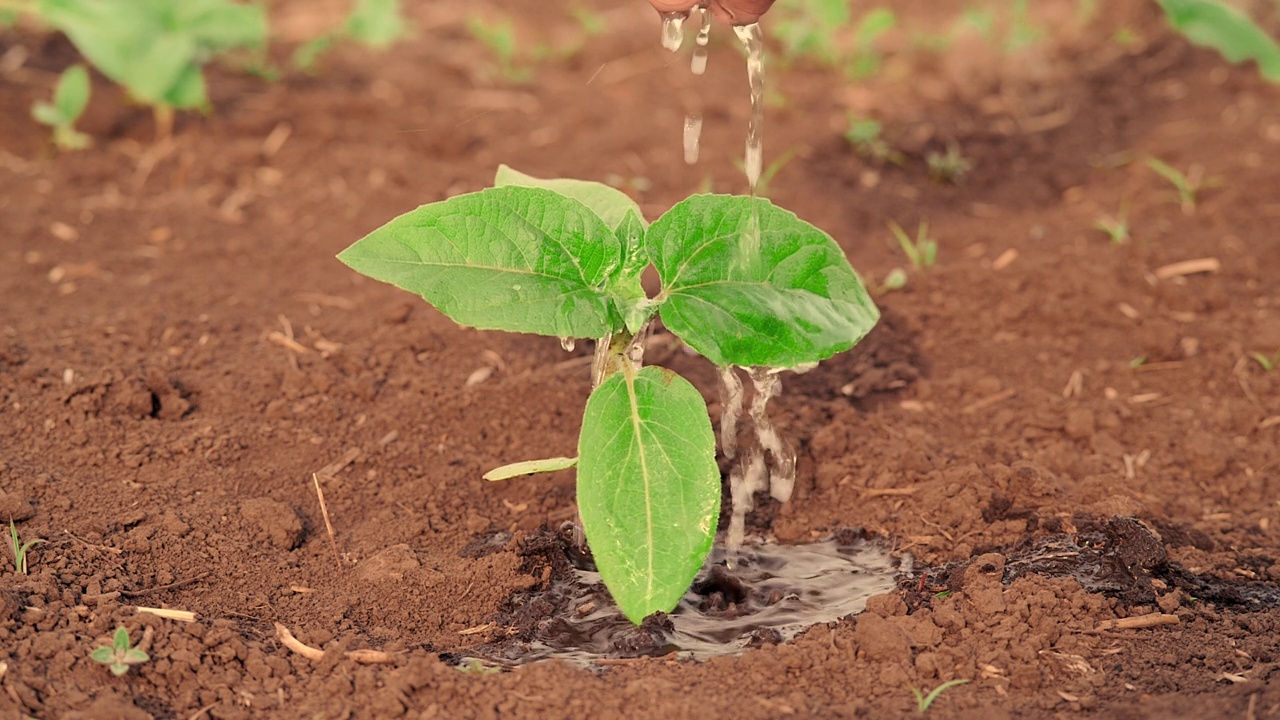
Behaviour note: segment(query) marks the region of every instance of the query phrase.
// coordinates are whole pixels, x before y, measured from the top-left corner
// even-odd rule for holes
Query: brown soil
[[[880,300],[887,320],[861,348],[789,383],[775,414],[799,450],[800,476],[794,501],[757,510],[752,527],[783,542],[801,542],[854,526],[885,537],[923,569],[857,616],[813,628],[796,640],[702,663],[644,657],[587,670],[541,662],[494,674],[450,662],[507,636],[512,598],[531,598],[551,586],[554,551],[530,552],[540,529],[574,518],[572,474],[489,485],[478,476],[500,462],[572,452],[589,383],[585,366],[550,339],[461,330],[412,297],[354,275],[332,256],[365,232],[414,205],[485,186],[500,161],[534,174],[600,179],[620,174],[654,216],[710,179],[721,192],[745,189],[731,161],[740,151],[747,109],[740,60],[726,42],[712,56],[703,165],[688,171],[679,159],[681,100],[692,84],[658,47],[656,19],[639,0],[605,4],[610,28],[566,61],[545,63],[531,87],[503,86],[454,3],[411,3],[419,36],[383,54],[340,48],[313,78],[289,73],[276,84],[215,70],[213,115],[181,117],[173,139],[156,143],[149,117],[99,80],[85,128],[99,140],[90,152],[58,155],[26,113],[73,54],[64,41],[25,30],[0,34],[0,54],[24,47],[30,59],[0,75],[0,254],[0,516],[34,539],[30,574],[0,576],[0,715],[48,718],[906,717],[916,712],[911,690],[963,678],[928,711],[936,718],[1280,718],[1280,449],[1280,372],[1267,373],[1247,353],[1280,350],[1280,165],[1280,97],[1248,67],[1235,68],[1171,35],[1147,3],[1113,1],[1090,27],[1072,24],[1073,2],[1040,3],[1053,36],[1009,56],[965,40],[941,56],[910,48],[906,32],[877,79],[855,85],[814,66],[771,75],[787,102],[768,114],[768,154],[798,153],[773,182],[773,199],[833,233],[871,283],[904,262],[884,224],[928,222],[941,247],[939,263]],[[907,162],[883,166],[854,154],[840,136],[846,110],[880,118]],[[1184,169],[1198,162],[1214,182],[1187,214],[1140,159],[1149,154]],[[118,679],[87,657],[122,623],[153,657]],[[473,9],[517,14],[530,35],[559,43],[576,25],[513,0]],[[974,167],[959,186],[931,182],[922,158],[955,142]],[[712,368],[661,343],[649,358],[690,376],[716,408]],[[933,28],[962,2],[894,1],[906,28]],[[286,42],[310,33],[318,3],[276,3]],[[1113,246],[1093,223],[1127,206],[1133,241]],[[275,622],[326,654],[309,660],[281,644]],[[1161,267],[1216,257],[1217,271],[1169,276]],[[192,624],[136,613],[137,605],[194,611]],[[363,664],[343,653],[367,648],[390,654],[390,664]],[[324,489],[337,546],[327,537],[312,475]],[[1123,49],[1109,40],[1124,25],[1139,39]],[[1130,619],[1159,613],[1166,624],[1134,628]]]

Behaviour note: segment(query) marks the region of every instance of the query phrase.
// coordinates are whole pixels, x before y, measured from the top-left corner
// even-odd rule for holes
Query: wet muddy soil
[[[1280,95],[1250,67],[1231,67],[1168,32],[1152,3],[1123,0],[1082,21],[1073,1],[1034,3],[1040,34],[1019,49],[962,36],[945,49],[918,40],[958,17],[966,2],[894,0],[900,18],[878,75],[858,82],[804,61],[771,74],[764,164],[793,151],[768,188],[772,199],[829,231],[874,288],[886,319],[860,348],[785,382],[774,419],[798,450],[797,483],[790,503],[758,502],[745,527],[761,545],[732,569],[711,567],[680,610],[637,631],[617,625],[582,559],[567,554],[556,532],[576,515],[572,472],[497,484],[480,481],[483,471],[512,460],[572,453],[589,384],[589,346],[566,353],[556,340],[458,329],[416,299],[354,275],[332,257],[364,233],[413,206],[486,186],[501,161],[530,173],[611,181],[631,191],[651,217],[698,189],[745,192],[739,158],[749,110],[741,57],[727,38],[711,40],[700,165],[685,167],[679,138],[693,80],[658,44],[658,18],[640,3],[598,3],[606,28],[566,57],[541,61],[532,85],[509,84],[465,29],[468,13],[513,17],[527,41],[559,43],[579,30],[576,19],[526,2],[406,3],[418,35],[383,54],[341,47],[312,76],[287,71],[273,84],[221,67],[210,74],[215,113],[180,117],[172,139],[157,140],[149,117],[99,78],[83,129],[97,138],[93,150],[59,155],[27,113],[74,55],[65,41],[24,28],[0,31],[0,512],[33,547],[29,575],[0,571],[0,716],[43,718],[644,718],[915,717],[917,691],[961,679],[929,708],[934,718],[1280,718],[1280,375],[1250,357],[1280,351],[1280,166]],[[822,619],[801,633],[787,598],[810,579],[772,588],[770,552],[802,553],[817,542],[824,560],[901,574],[859,601],[841,570]],[[891,219],[912,232],[924,220],[939,245],[938,262],[892,293],[880,286],[905,260],[885,225]],[[272,2],[284,52],[341,12],[341,4]],[[659,332],[646,358],[690,377],[718,416],[715,371]],[[122,624],[152,657],[119,679],[88,658]],[[900,163],[868,157],[842,138],[849,114],[879,119]],[[1145,157],[1201,171],[1210,181],[1185,210]],[[971,168],[951,185],[927,164],[955,146]],[[1098,223],[1124,218],[1131,238],[1114,244]],[[685,658],[700,642],[732,650]],[[539,651],[568,660],[518,664]]]

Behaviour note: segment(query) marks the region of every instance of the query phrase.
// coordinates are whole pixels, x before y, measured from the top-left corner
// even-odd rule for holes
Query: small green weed
[[[933,266],[936,261],[938,249],[937,243],[928,237],[928,222],[923,220],[919,223],[916,237],[913,241],[896,221],[890,220],[887,224],[912,266],[918,269],[923,269]]]
[[[944,184],[959,184],[972,169],[972,162],[964,157],[958,144],[950,142],[945,153],[933,151],[926,154],[926,161],[931,179]]]
[[[1128,210],[1128,203],[1123,202],[1116,216],[1107,215],[1099,218],[1094,222],[1093,228],[1106,234],[1114,246],[1128,243],[1131,239]]]
[[[53,129],[53,141],[61,150],[78,150],[89,146],[91,142],[89,136],[76,130],[74,126],[86,108],[90,97],[90,80],[86,67],[78,64],[70,67],[62,73],[56,86],[52,102],[39,101],[32,107],[32,115],[35,120]]]
[[[35,539],[22,543],[13,520],[10,520],[11,548],[15,563],[15,570],[20,574],[26,575],[28,572],[28,551],[35,545],[45,542],[43,539]]]
[[[874,7],[853,24],[847,0],[812,0],[781,5],[773,11],[772,35],[781,46],[784,62],[790,63],[802,58],[809,58],[824,66],[842,68],[848,78],[855,79],[869,77],[879,70],[883,58],[875,46],[881,37],[897,25],[897,17],[889,8]]]
[[[1275,354],[1268,356],[1261,352],[1254,352],[1250,353],[1250,357],[1256,361],[1266,372],[1271,372],[1275,370],[1277,366],[1280,366],[1280,349]]]
[[[504,80],[513,84],[523,85],[531,83],[534,79],[534,69],[526,64],[529,59],[520,47],[515,22],[509,18],[497,20],[486,20],[478,16],[471,16],[466,22],[467,31],[478,41],[486,47],[495,59],[499,76]]]
[[[1175,187],[1179,204],[1185,214],[1190,215],[1194,214],[1197,206],[1197,198],[1200,191],[1207,187],[1212,186],[1214,182],[1205,180],[1203,166],[1196,164],[1191,165],[1187,173],[1183,173],[1172,166],[1154,157],[1147,157],[1145,161],[1147,166]]]
[[[1148,356],[1144,354],[1145,355],[1138,356],[1132,359],[1128,362],[1128,367],[1135,370],[1145,365],[1148,361]]]
[[[927,713],[934,701],[945,691],[957,686],[971,682],[967,679],[958,679],[946,682],[926,694],[921,689],[911,686],[910,688],[917,702],[917,712],[922,715]]]
[[[93,661],[107,665],[110,671],[118,677],[128,673],[131,666],[149,661],[149,654],[133,647],[126,627],[120,626],[115,632],[111,647],[101,646],[92,651],[90,657]]]
[[[879,163],[890,163],[901,166],[905,161],[903,154],[895,149],[882,136],[882,124],[877,120],[848,115],[848,127],[844,134],[845,139],[849,142],[855,152],[864,157]]]

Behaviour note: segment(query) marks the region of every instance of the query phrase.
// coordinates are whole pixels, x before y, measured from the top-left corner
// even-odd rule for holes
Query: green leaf
[[[149,661],[149,655],[145,652],[134,648],[132,648],[127,651],[122,659],[125,664],[139,664]]]
[[[581,203],[548,190],[524,187],[490,188],[418,208],[389,222],[339,255],[340,260],[357,271],[418,294],[457,323],[480,328],[575,338],[599,338],[621,328],[621,320],[604,287],[621,265],[621,247],[617,236]]]
[[[701,195],[680,202],[651,226],[645,242],[665,289],[658,299],[662,320],[668,329],[717,365],[792,367],[821,360],[852,347],[875,325],[880,314],[838,245],[820,230],[764,200],[730,196]]]
[[[1158,0],[1172,26],[1193,43],[1215,49],[1233,64],[1255,59],[1263,77],[1272,82],[1280,82],[1280,46],[1248,17],[1230,6],[1210,0]]]
[[[130,640],[128,632],[124,626],[119,626],[115,632],[113,638],[113,649],[123,652],[130,648]]]
[[[199,66],[194,64],[188,64],[164,95],[163,104],[176,109],[199,108],[204,108],[208,106],[208,102],[205,79]]]
[[[90,80],[86,68],[82,65],[76,64],[66,69],[61,75],[54,94],[54,103],[64,119],[64,124],[74,124],[87,107],[90,95]]]
[[[540,179],[515,170],[504,164],[499,166],[494,181],[495,187],[514,186],[543,188],[580,202],[588,207],[610,228],[616,231],[625,224],[637,219],[642,230],[647,226],[638,204],[622,191],[602,183],[569,179]],[[629,217],[629,213],[634,213],[634,218]]]
[[[38,122],[47,126],[56,127],[65,125],[67,122],[61,111],[54,105],[50,103],[42,101],[38,101],[33,105],[31,113],[33,118]]]
[[[692,384],[668,370],[650,366],[637,372],[628,365],[605,380],[591,395],[586,406],[579,443],[578,501],[584,529],[602,579],[624,614],[637,625],[651,613],[674,609],[704,562],[713,541],[720,502],[720,478],[714,455],[715,443],[704,400]]]
[[[101,663],[106,664],[114,662],[115,657],[113,648],[107,647],[99,647],[91,652],[90,657],[91,660]]]
[[[510,464],[493,469],[483,475],[483,479],[490,481],[500,481],[524,475],[553,472],[571,468],[577,465],[579,458],[558,457],[538,460],[524,461]]]
[[[170,3],[174,17],[173,27],[190,34],[202,51],[213,53],[236,48],[249,48],[261,46],[267,39],[267,21],[264,7],[258,4],[235,3],[224,0],[180,0]]]
[[[345,32],[348,36],[366,45],[379,49],[387,47],[405,35],[405,23],[400,11],[400,0],[358,0],[346,23]]]

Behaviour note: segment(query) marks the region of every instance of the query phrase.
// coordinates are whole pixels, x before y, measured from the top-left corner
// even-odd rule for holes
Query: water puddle
[[[543,616],[527,624],[521,639],[505,641],[474,651],[483,660],[509,666],[557,658],[587,668],[612,659],[667,656],[696,660],[738,654],[751,647],[787,642],[812,625],[831,622],[863,610],[869,597],[893,590],[899,576],[911,572],[911,559],[892,556],[885,548],[855,531],[842,531],[832,538],[807,545],[755,544],[732,553],[718,546],[678,607],[669,615],[656,614],[636,628],[615,607],[589,560],[578,558],[554,577],[548,590],[528,595],[514,603],[517,611],[541,608]],[[556,551],[563,557],[567,552],[561,544]]]

